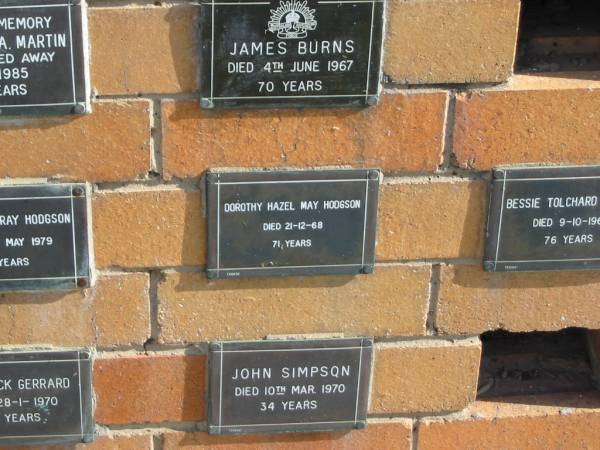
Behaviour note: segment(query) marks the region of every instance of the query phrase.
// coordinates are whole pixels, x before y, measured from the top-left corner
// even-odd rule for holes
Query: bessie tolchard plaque
[[[521,271],[589,269],[600,268],[600,166],[584,167],[551,167],[495,169],[493,180],[484,265],[485,271]]]
[[[68,351],[16,352],[0,352],[0,446],[92,442],[94,438],[94,423],[92,397],[90,352],[82,350]]]
[[[349,338],[342,339],[280,341],[224,342],[212,343],[209,348],[210,379],[209,430],[210,434],[237,434],[259,432],[316,431],[365,428],[367,410],[373,342],[372,338]]]
[[[86,56],[87,51],[85,9],[85,2],[78,0],[4,0],[0,5],[0,117],[16,115],[84,114],[88,109],[88,90]]]
[[[42,184],[23,186],[8,186],[0,187],[0,291],[18,291],[86,288],[91,285],[88,215],[89,192],[87,184]]]
[[[202,45],[201,106],[205,108],[246,106],[265,107],[336,106],[357,106],[372,105],[377,102],[381,72],[382,38],[384,0],[301,0],[237,1],[201,0],[201,39]]]
[[[371,273],[374,265],[376,221],[380,175],[379,170],[315,170],[311,171],[238,172],[208,173],[207,178],[208,212],[208,277],[213,278],[232,278],[248,276],[262,276]]]

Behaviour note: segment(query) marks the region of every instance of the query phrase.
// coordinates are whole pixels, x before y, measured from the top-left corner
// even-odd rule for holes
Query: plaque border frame
[[[208,278],[221,278],[230,279],[247,277],[266,276],[336,275],[352,275],[372,273],[374,269],[378,205],[381,174],[380,169],[317,169],[315,170],[274,171],[232,172],[209,172],[206,177],[206,191],[208,219],[207,266],[206,270]],[[363,251],[361,263],[326,265],[317,265],[289,266],[220,268],[220,187],[225,184],[244,184],[290,182],[365,182],[365,207],[363,231]],[[241,272],[234,276],[230,274],[235,272]]]
[[[531,260],[506,260],[498,258],[500,249],[503,213],[506,184],[515,181],[560,180],[567,181],[591,179],[600,179],[600,165],[590,165],[588,166],[535,166],[513,167],[500,167],[493,169],[487,222],[485,232],[485,246],[483,268],[485,272],[513,272],[573,270],[596,269],[600,268],[600,256],[596,258],[579,258]],[[501,207],[493,207],[498,204]]]
[[[91,191],[89,183],[61,183],[35,184],[0,184],[0,193],[4,188],[31,189],[36,189],[48,187],[53,188],[58,191],[65,190],[70,195],[49,195],[39,196],[39,200],[50,199],[71,198],[71,212],[73,219],[71,225],[73,240],[73,276],[65,277],[6,278],[0,278],[0,293],[7,292],[21,292],[58,291],[77,290],[83,287],[88,288],[93,286],[95,279],[94,273],[93,238],[91,211]],[[81,205],[77,207],[83,209],[82,216],[84,224],[79,231],[76,230],[75,221],[75,199],[82,200]],[[73,192],[75,188],[81,189],[83,193],[81,196],[74,196]],[[14,200],[14,197],[6,198],[0,196],[0,202]],[[79,286],[80,280],[85,280],[85,286]],[[26,200],[32,197],[25,196],[16,198]]]
[[[0,366],[5,364],[40,363],[48,363],[52,364],[70,362],[78,362],[78,384],[80,417],[79,424],[81,432],[76,434],[21,435],[5,436],[0,435],[0,446],[9,445],[47,445],[76,443],[80,442],[87,443],[95,442],[95,416],[93,394],[93,387],[92,352],[87,349],[62,349],[58,350],[32,350],[22,351],[12,350],[0,351],[0,357],[13,356],[13,361],[0,360]],[[55,355],[57,359],[23,359],[29,357],[41,356],[45,354]],[[90,411],[87,416],[84,411]],[[64,358],[57,357],[60,355],[64,356]]]
[[[43,8],[64,7],[68,10],[69,24],[69,42],[71,78],[71,83],[73,90],[73,102],[57,103],[45,103],[14,105],[0,105],[0,118],[15,117],[28,117],[62,115],[81,115],[91,112],[90,88],[89,41],[87,10],[87,2],[83,0],[57,0],[38,5],[34,4],[26,5],[20,5],[18,0],[7,0],[6,5],[0,6],[0,10],[9,9]],[[78,8],[77,17],[81,28],[80,33],[82,44],[81,54],[77,54],[77,48],[74,44],[73,37],[76,24],[73,23],[73,14],[70,8]],[[80,63],[83,74],[83,86],[78,86],[75,74]],[[81,93],[77,93],[78,89],[81,89]],[[30,0],[25,0],[30,3],[34,3]],[[81,94],[82,98],[77,97]]]
[[[200,106],[205,109],[211,109],[216,107],[225,108],[288,108],[311,107],[349,107],[372,106],[377,104],[382,88],[383,62],[387,7],[387,0],[317,0],[317,3],[330,4],[341,4],[371,3],[371,25],[369,43],[368,66],[366,77],[366,86],[365,93],[361,94],[304,95],[219,97],[214,95],[214,49],[215,35],[214,31],[215,13],[215,6],[231,6],[270,5],[271,1],[247,1],[239,0],[235,1],[201,0],[200,7],[210,7],[210,52],[203,45],[200,50],[200,56],[203,61],[205,53],[210,53],[210,70],[200,69]],[[377,84],[374,93],[370,93],[371,83],[371,71],[374,49],[379,53]],[[381,4],[381,18],[377,19],[378,30],[381,34],[381,43],[379,48],[373,46],[373,36],[376,24],[375,4]],[[231,105],[226,103],[239,101],[256,101],[256,104],[243,104]],[[346,99],[364,100],[357,103],[347,102]],[[204,24],[201,13],[200,23],[201,35]],[[312,103],[302,101],[307,99],[314,99]],[[328,100],[338,103],[327,104]],[[289,103],[282,103],[288,98]],[[204,42],[207,39],[200,39]]]
[[[345,337],[343,338],[305,339],[285,339],[238,341],[219,341],[210,343],[208,358],[209,368],[208,419],[208,433],[215,435],[234,435],[258,433],[307,432],[364,429],[367,425],[368,405],[372,381],[372,372],[374,337]],[[356,394],[354,420],[282,423],[266,424],[222,425],[222,366],[224,353],[258,352],[267,351],[333,351],[337,349],[348,350],[359,350],[359,368],[357,378],[357,390]],[[219,380],[218,387],[215,380]],[[239,431],[235,427],[244,429]]]

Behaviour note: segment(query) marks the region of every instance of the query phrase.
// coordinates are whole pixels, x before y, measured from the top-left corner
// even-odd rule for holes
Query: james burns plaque
[[[589,167],[550,167],[498,169],[494,171],[487,235],[484,269],[488,271],[519,271],[587,269],[600,267],[600,166]]]
[[[362,428],[366,427],[366,420],[373,342],[372,338],[348,338],[317,340],[230,342],[212,343],[209,348],[210,382],[209,433],[214,434],[237,434],[257,432],[316,431]]]
[[[237,1],[201,0],[201,34],[202,38],[201,105],[206,108],[248,106],[264,107],[333,106],[357,106],[372,105],[377,102],[381,73],[382,35],[384,8],[384,0],[303,0]]]
[[[19,291],[53,289],[74,289],[88,287],[91,283],[88,219],[88,190],[86,184],[41,184],[37,185],[0,187],[0,291]]]
[[[90,354],[85,351],[12,352],[0,353],[0,446],[13,445],[51,444],[77,442],[92,442],[94,438],[94,423],[92,401],[91,372]]]
[[[314,171],[243,172],[210,173],[207,177],[208,211],[208,276],[212,278],[231,278],[247,276],[342,274],[369,273],[373,271],[374,261],[376,221],[380,172],[376,170],[320,170]]]
[[[76,114],[86,113],[87,108],[86,45],[85,34],[84,2],[79,0],[5,0],[0,3],[0,110],[1,116],[20,115]]]

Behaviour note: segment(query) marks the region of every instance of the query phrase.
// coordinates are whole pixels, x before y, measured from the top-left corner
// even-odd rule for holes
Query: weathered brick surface
[[[270,434],[238,436],[211,436],[206,433],[168,433],[164,435],[164,450],[172,450],[181,448],[193,450],[209,449],[232,450],[246,449],[251,450],[302,450],[310,448],[316,450],[361,450],[382,449],[407,450],[411,449],[411,441],[412,429],[410,421],[396,421],[398,422],[369,423],[365,430],[331,433],[313,433]]]
[[[600,285],[600,274],[592,271],[580,272],[499,273],[486,273],[478,266],[442,266],[436,325],[440,332],[451,334],[478,334],[488,330],[503,329],[514,331],[555,330],[573,326],[600,328],[600,318],[596,293]]]
[[[137,355],[96,359],[94,366],[94,386],[97,398],[96,421],[101,424],[156,423],[171,421],[199,421],[205,418],[205,380],[206,356],[160,355],[143,356]]]
[[[516,43],[519,14],[519,0],[391,0],[389,4],[388,34],[386,44],[384,71],[395,81],[412,84],[431,83],[495,82],[506,80],[512,72]]]
[[[163,101],[164,167],[166,177],[195,177],[212,167],[260,167],[346,165],[357,167],[378,167],[388,171],[411,171],[434,170],[440,162],[447,95],[442,93],[384,95],[377,107],[364,109],[237,111],[201,111],[196,101]]]
[[[94,443],[84,443],[68,445],[34,446],[27,446],[9,447],[13,450],[148,450],[152,449],[152,438],[150,434],[144,435],[123,435],[101,436],[97,437]]]
[[[174,189],[158,190],[131,190],[116,192],[99,192],[94,196],[93,203],[96,264],[100,267],[116,266],[125,267],[150,267],[180,265],[199,265],[205,262],[205,220],[202,216],[201,196],[199,192],[190,192]]]
[[[430,272],[429,268],[397,267],[377,267],[373,275],[350,277],[317,277],[250,279],[209,281],[204,274],[168,272],[159,286],[159,319],[162,342],[192,342],[216,340],[255,339],[274,334],[291,334],[341,332],[351,335],[417,335],[425,333]]]
[[[113,7],[93,8],[89,9],[89,29],[91,45],[91,74],[93,86],[100,95],[114,94],[161,93],[191,92],[197,89],[197,50],[195,42],[196,32],[196,7],[178,5],[173,7],[141,7],[125,8]]]
[[[600,83],[588,82],[589,88],[584,88],[584,82],[575,83],[579,88],[549,89],[539,89],[540,82],[533,82],[530,77],[522,77],[519,82],[500,90],[480,91],[458,95],[456,107],[456,125],[454,135],[454,153],[460,167],[486,170],[499,165],[532,163],[555,164],[591,164],[600,162],[600,122],[598,118],[598,105],[600,101]]]
[[[149,123],[150,103],[144,100],[130,100],[115,102],[98,102],[93,104],[93,114],[71,118],[56,118],[31,121],[9,121],[0,125],[0,139],[2,143],[0,171],[0,177],[24,178],[29,177],[52,177],[84,181],[110,181],[131,180],[145,177],[150,169],[150,127]]]
[[[392,260],[434,258],[474,258],[482,256],[483,234],[487,196],[487,188],[484,182],[457,180],[438,180],[432,182],[426,181],[402,182],[383,185],[380,194],[379,216],[376,253],[378,260]]]
[[[102,346],[142,344],[148,339],[150,324],[147,274],[125,274],[100,277],[93,288],[80,291],[7,294],[0,295],[0,345],[13,345],[36,344],[64,346],[78,346],[95,345]]]
[[[453,341],[429,340],[408,341],[390,344],[380,344],[376,346],[374,370],[370,412],[379,414],[386,413],[430,413],[461,410],[475,399],[477,384],[481,347],[478,339],[466,339]]]
[[[457,417],[423,420],[419,427],[419,450],[437,450],[441,449],[454,450],[527,450],[568,449],[596,449],[600,440],[600,398],[598,394],[588,392],[579,396],[575,394],[503,399],[496,402],[478,402]]]

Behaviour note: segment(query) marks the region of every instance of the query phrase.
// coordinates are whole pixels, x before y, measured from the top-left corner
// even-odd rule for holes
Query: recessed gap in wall
[[[594,389],[594,377],[589,352],[586,330],[580,329],[568,329],[556,332],[511,333],[502,331],[490,332],[482,335],[482,357],[477,398],[482,399],[494,397],[500,397],[568,392],[580,392]]]
[[[596,0],[522,0],[521,18],[517,51],[516,72],[553,72],[596,71],[600,70],[600,3]]]

